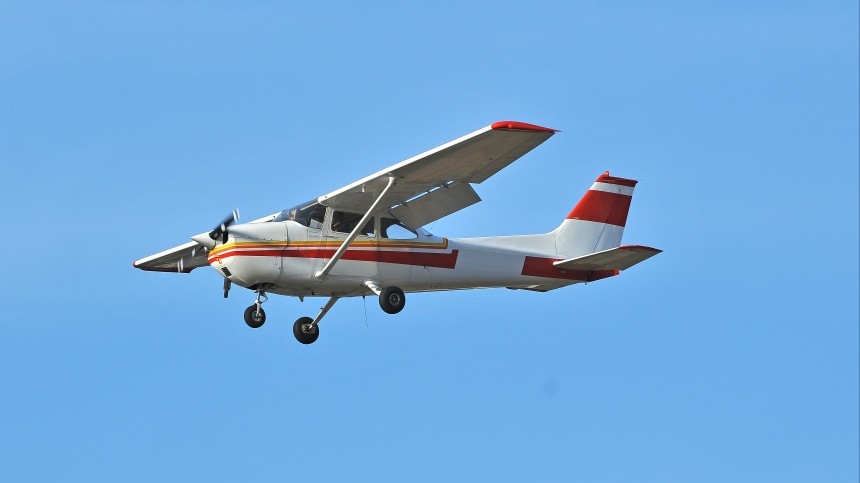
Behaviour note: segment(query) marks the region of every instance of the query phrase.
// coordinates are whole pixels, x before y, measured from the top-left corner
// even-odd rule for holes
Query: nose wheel
[[[244,312],[244,319],[247,325],[252,328],[256,329],[261,327],[265,323],[266,317],[265,311],[260,306],[259,308],[255,303],[247,308]]]
[[[262,304],[269,299],[262,290],[256,290],[257,293],[255,303],[247,308],[244,313],[244,320],[248,326],[255,329],[260,327],[265,323],[266,317],[265,311],[262,308]]]

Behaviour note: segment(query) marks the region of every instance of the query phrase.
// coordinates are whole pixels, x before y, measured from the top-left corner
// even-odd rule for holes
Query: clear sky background
[[[163,480],[364,481],[858,481],[858,5],[853,1],[767,2],[495,2],[1,2],[0,15],[0,193],[3,209],[0,306],[0,481],[159,481]],[[254,294],[236,287],[224,301],[219,276],[207,267],[186,275],[141,272],[130,261],[188,241],[238,206],[246,221],[304,201],[495,121],[508,119],[545,125],[563,131],[477,189],[484,201],[427,228],[449,237],[543,232],[555,228],[600,172],[639,179],[624,241],[663,248],[666,252],[612,279],[544,294],[493,290],[411,295],[403,313],[389,317],[372,298],[342,300],[324,320],[318,343],[302,347],[291,334],[294,319],[315,314],[323,301],[272,297],[265,327],[251,331],[241,317]]]

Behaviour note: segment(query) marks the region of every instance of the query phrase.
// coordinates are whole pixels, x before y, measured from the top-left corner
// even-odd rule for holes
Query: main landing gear
[[[316,341],[319,336],[319,329],[318,325],[314,324],[314,320],[309,317],[301,317],[294,323],[293,332],[296,339],[303,344],[310,344]]]
[[[306,345],[315,342],[319,336],[319,329],[318,324],[321,320],[339,299],[339,297],[334,296],[329,299],[316,318],[312,319],[309,317],[301,317],[294,323],[293,330],[294,335],[299,342]]]
[[[389,314],[398,314],[405,306],[405,294],[401,289],[395,286],[389,286],[384,289],[378,294],[379,298],[379,303],[383,311]]]
[[[322,319],[341,297],[332,296],[315,318],[302,317],[295,321],[293,328],[293,334],[301,344],[311,344],[319,338],[319,323]],[[366,282],[365,285],[378,295],[380,307],[387,313],[392,314],[399,313],[405,306],[405,294],[401,289],[395,286],[390,286],[383,289],[372,282]],[[266,315],[261,305],[269,299],[262,289],[257,289],[255,302],[244,311],[244,319],[247,325],[252,328],[259,328],[265,323]]]

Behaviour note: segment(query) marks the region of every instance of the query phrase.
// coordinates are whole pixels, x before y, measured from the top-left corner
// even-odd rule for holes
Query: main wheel
[[[247,308],[244,313],[244,319],[247,325],[252,328],[259,328],[265,323],[266,315],[261,306],[258,313],[257,310],[257,304],[253,304]]]
[[[393,314],[399,313],[405,307],[405,296],[403,291],[399,288],[395,286],[390,286],[383,289],[379,296],[379,302],[381,307],[386,313]]]
[[[301,344],[310,344],[316,341],[319,336],[319,326],[315,325],[311,326],[313,319],[309,317],[300,317],[294,324],[293,331],[296,338]]]

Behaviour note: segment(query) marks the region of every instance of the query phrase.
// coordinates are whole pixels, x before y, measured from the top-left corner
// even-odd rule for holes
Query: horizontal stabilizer
[[[629,246],[622,246],[579,257],[554,262],[553,265],[557,268],[565,270],[584,270],[588,271],[603,270],[624,270],[662,252],[662,250],[649,247],[634,245]]]

